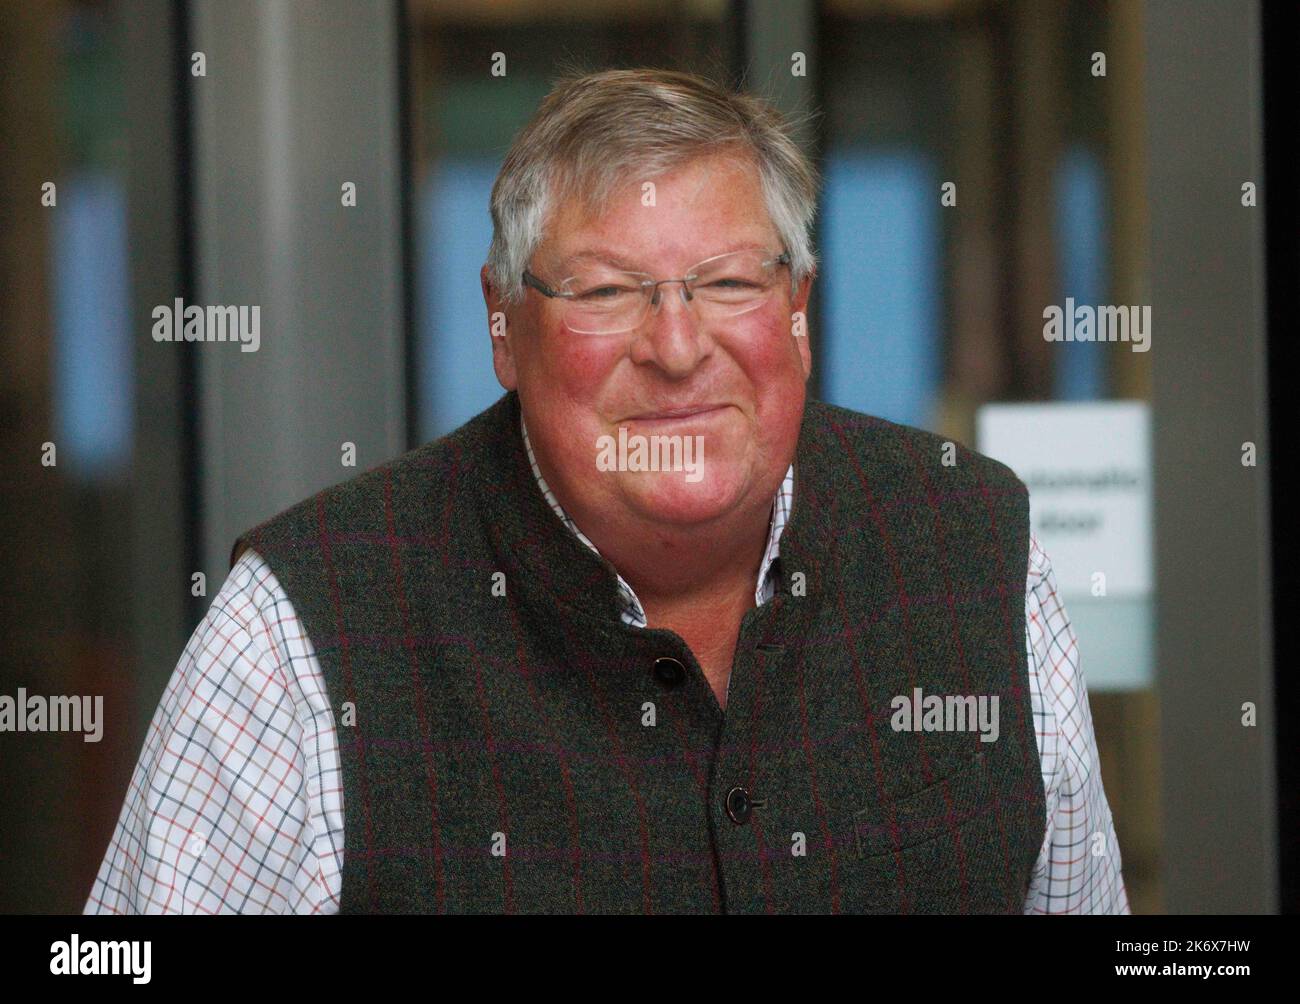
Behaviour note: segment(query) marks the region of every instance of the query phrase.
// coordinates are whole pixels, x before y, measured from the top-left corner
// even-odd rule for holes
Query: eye
[[[627,287],[607,285],[593,288],[579,294],[580,298],[588,300],[609,299],[613,298],[621,294],[631,292]]]

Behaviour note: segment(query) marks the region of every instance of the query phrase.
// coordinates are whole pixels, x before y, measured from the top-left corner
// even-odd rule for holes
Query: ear
[[[800,355],[805,376],[805,381],[810,377],[812,366],[812,360],[810,342],[810,324],[808,318],[808,307],[811,287],[816,273],[811,273],[799,283],[791,303],[791,322],[793,327],[795,314],[803,314],[803,334],[795,338],[796,345]]]
[[[506,303],[492,284],[487,266],[483,265],[480,273],[481,283],[487,311],[494,370],[500,384],[507,392],[517,388],[517,370],[510,336],[509,311]]]

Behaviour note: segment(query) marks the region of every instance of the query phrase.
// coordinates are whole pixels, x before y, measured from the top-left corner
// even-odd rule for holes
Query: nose
[[[693,308],[693,295],[683,280],[668,280],[657,285],[653,291],[649,313],[637,331],[631,351],[634,362],[655,365],[671,378],[685,377],[695,370],[712,352],[712,339],[703,331]]]
[[[680,296],[685,303],[693,300],[693,294],[687,284],[686,280],[678,279],[676,280],[663,280],[655,284],[651,301],[652,312],[657,314],[663,293],[663,285],[678,284]]]

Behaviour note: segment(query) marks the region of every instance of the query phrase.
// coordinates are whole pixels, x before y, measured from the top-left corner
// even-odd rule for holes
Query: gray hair
[[[521,276],[544,236],[550,209],[575,196],[591,209],[601,209],[619,183],[630,177],[652,178],[704,155],[735,151],[757,167],[768,213],[791,258],[792,289],[817,267],[811,236],[818,190],[818,172],[793,137],[797,125],[768,103],[750,95],[728,91],[697,75],[658,69],[621,69],[562,77],[543,100],[536,114],[515,138],[492,189],[490,207],[494,230],[487,261],[490,282],[508,303],[517,304],[525,294]]]

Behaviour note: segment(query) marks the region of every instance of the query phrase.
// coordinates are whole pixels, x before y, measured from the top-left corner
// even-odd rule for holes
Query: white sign
[[[977,416],[977,449],[1009,466],[1029,487],[1032,530],[1050,559],[1059,590],[1078,636],[1087,683],[1098,690],[1143,686],[1151,681],[1152,597],[1151,471],[1148,405],[1139,401],[1072,403],[994,404],[981,408]]]

